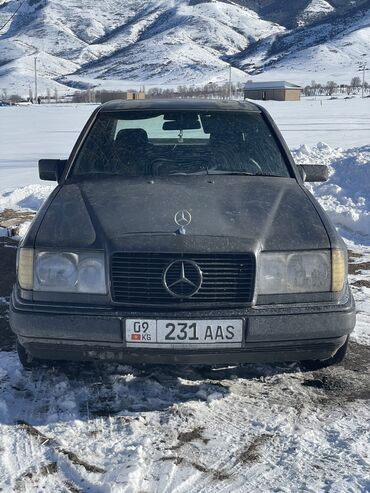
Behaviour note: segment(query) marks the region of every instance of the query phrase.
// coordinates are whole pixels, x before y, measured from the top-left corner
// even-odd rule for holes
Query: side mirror
[[[55,181],[59,182],[60,179],[65,169],[67,164],[67,160],[51,159],[41,159],[38,164],[39,168],[39,176],[41,180],[51,181]]]
[[[303,181],[306,182],[324,182],[328,180],[328,167],[325,165],[321,165],[303,164],[298,166],[298,168]]]

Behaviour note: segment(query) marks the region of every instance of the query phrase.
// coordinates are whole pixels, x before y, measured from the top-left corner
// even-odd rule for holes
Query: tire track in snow
[[[329,423],[329,430],[321,436],[319,445],[326,441],[330,441],[327,435],[331,434],[330,418],[338,405],[339,406],[344,403],[331,402],[325,397],[324,392],[313,390],[302,385],[306,378],[311,378],[317,376],[312,374],[299,374],[299,378],[293,377],[294,393],[291,399],[286,400],[281,391],[284,381],[275,386],[274,391],[277,395],[277,403],[271,407],[271,419],[266,419],[267,423],[274,423],[274,410],[281,415],[280,421],[284,424],[284,420],[291,424],[275,431],[275,436],[269,443],[268,453],[263,457],[263,467],[275,468],[278,463],[281,467],[281,472],[277,476],[282,483],[286,478],[286,471],[295,467],[294,460],[297,450],[305,455],[309,453],[310,443],[303,427],[308,424],[308,431],[312,427],[311,418],[317,414],[321,407],[324,412],[323,419]],[[242,410],[243,405],[241,401],[243,397],[253,404],[254,393],[249,387],[245,394],[238,401],[229,396],[225,400],[215,401],[215,405],[219,405],[221,409],[216,412],[209,409],[203,409],[201,414],[203,422],[220,423],[219,427],[211,426],[205,429],[209,437],[211,429],[225,429],[227,434],[232,437],[232,441],[237,443],[241,441],[244,421]],[[240,449],[238,445],[221,454],[215,450],[218,459],[207,465],[208,469],[220,469],[223,465],[225,470],[233,476],[245,476],[245,468],[236,459]],[[185,485],[180,486],[175,490],[179,492],[188,491],[227,491],[231,483],[227,480],[221,484],[214,484],[208,475],[194,476]],[[259,474],[258,469],[255,474],[248,473],[249,481],[257,486]],[[299,481],[297,469],[291,474],[293,482]],[[338,461],[343,470],[344,462],[339,452]],[[230,418],[235,415],[242,418],[236,422]],[[291,411],[282,415],[282,407]],[[194,450],[187,450],[184,455],[189,456]],[[291,375],[285,375],[283,379],[291,380]],[[332,465],[329,455],[327,467]],[[269,404],[272,396],[271,394],[265,404]],[[319,455],[315,442],[315,453]],[[298,399],[298,405],[292,399]],[[240,491],[251,491],[246,490],[241,487]],[[232,464],[229,468],[224,464]],[[196,421],[191,426],[197,426]],[[349,455],[351,460],[356,458]],[[237,486],[234,481],[233,489]],[[204,457],[202,464],[206,464]],[[230,491],[239,491],[237,488]],[[226,403],[230,398],[232,402]],[[263,433],[263,428],[258,431]],[[304,408],[300,409],[302,403]],[[340,416],[341,411],[337,411]],[[357,474],[361,474],[360,469]],[[312,476],[312,467],[310,472]]]
[[[261,371],[238,368],[222,372],[202,371],[178,368],[165,374],[165,369],[152,368],[147,370],[118,366],[85,367],[81,365],[30,372],[21,371],[14,353],[0,353],[0,384],[8,412],[0,417],[0,433],[10,434],[13,428],[1,423],[13,413],[14,419],[25,419],[33,411],[31,426],[38,426],[47,437],[52,436],[92,464],[98,451],[100,465],[108,471],[95,480],[93,491],[110,488],[123,491],[136,490],[178,493],[257,491],[267,485],[271,479],[281,488],[288,483],[304,487],[303,476],[320,492],[326,480],[333,482],[333,491],[349,493],[336,487],[339,477],[344,483],[346,474],[353,479],[353,492],[364,492],[364,472],[370,460],[366,438],[361,438],[369,421],[370,403],[366,393],[370,350],[354,344],[344,365],[323,371],[301,373],[297,367],[262,367]],[[28,444],[15,450],[9,442],[9,453],[19,455],[19,462],[32,455],[40,454],[40,462],[59,462],[59,471],[47,480],[60,490],[64,480],[83,490],[94,474],[72,464],[67,456],[60,454],[54,455],[50,447],[31,442],[17,431],[17,440]],[[274,437],[256,447],[257,460],[243,461],[241,457],[265,433]],[[18,463],[14,463],[2,474],[14,476]],[[194,434],[194,440],[187,440],[193,430],[204,427],[200,435]],[[113,417],[96,417],[95,410],[102,412]],[[341,440],[349,444],[348,450],[341,446]],[[160,460],[173,455],[175,460]],[[337,476],[328,472],[333,466]],[[330,453],[336,454],[336,460],[331,460]],[[222,480],[217,479],[217,473],[222,475]]]

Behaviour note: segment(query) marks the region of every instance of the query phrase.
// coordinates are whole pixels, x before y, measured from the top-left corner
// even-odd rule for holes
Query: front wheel
[[[348,335],[346,341],[331,358],[325,359],[323,361],[319,360],[309,361],[301,361],[302,367],[306,370],[319,370],[322,368],[326,368],[329,366],[336,365],[344,360],[348,347],[349,337]]]
[[[27,370],[31,370],[32,368],[36,368],[40,366],[41,366],[41,362],[38,360],[32,357],[20,343],[21,342],[17,341],[16,346],[18,355],[20,362],[25,369]]]
[[[317,370],[325,368],[339,363],[343,361],[346,355],[348,347],[349,341],[349,337],[348,335],[345,342],[337,351],[331,358],[325,360],[303,361],[301,362],[302,366],[305,370]]]

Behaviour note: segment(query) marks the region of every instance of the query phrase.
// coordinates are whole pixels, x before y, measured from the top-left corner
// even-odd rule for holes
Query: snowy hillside
[[[207,81],[211,78],[220,80],[227,78],[227,64],[222,58],[226,55],[232,55],[248,47],[259,39],[281,32],[283,28],[260,19],[254,12],[221,2],[217,2],[190,6],[185,2],[177,2],[179,5],[156,17],[154,22],[147,26],[145,32],[138,36],[136,42],[113,52],[111,56],[86,65],[77,73],[93,77],[117,79],[125,78],[143,80],[147,79],[158,82],[176,83],[180,81]],[[120,33],[109,41],[122,46],[122,38],[126,37],[124,33]],[[236,72],[235,76],[242,79],[244,75]]]
[[[370,8],[366,11],[357,13],[353,16],[344,15],[335,19],[335,23],[322,22],[291,32],[278,38],[266,55],[265,61],[266,77],[271,78],[271,72],[278,72],[283,78],[304,80],[309,83],[310,78],[323,82],[334,79],[338,82],[348,83],[352,77],[359,74],[359,68],[365,61],[370,66]]]
[[[33,87],[34,57],[38,59],[39,87],[42,94],[49,88],[64,91],[68,88],[95,86],[111,87],[138,86],[142,83],[151,84],[177,84],[205,83],[212,81],[225,82],[228,78],[228,63],[233,64],[233,81],[244,81],[252,76],[265,77],[285,78],[302,83],[308,83],[312,78],[345,82],[357,73],[359,64],[369,58],[370,38],[370,2],[366,0],[347,2],[340,0],[298,0],[293,4],[279,0],[222,0],[107,0],[101,10],[93,0],[82,0],[77,4],[72,0],[26,0],[22,3],[16,0],[0,0],[0,25],[4,24],[14,12],[14,18],[0,33],[0,89],[7,89],[8,93],[28,94],[29,87]]]
[[[329,3],[325,0],[312,0],[307,7],[303,10],[302,14],[298,18],[298,25],[303,26],[311,21],[321,18],[327,14],[335,11],[334,7]]]

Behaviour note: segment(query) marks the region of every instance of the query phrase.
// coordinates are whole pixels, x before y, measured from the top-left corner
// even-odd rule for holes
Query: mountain
[[[346,83],[357,73],[359,65],[367,60],[370,68],[370,0],[242,0],[107,0],[103,3],[90,0],[24,0],[0,0],[0,26],[15,15],[0,34],[0,91],[5,88],[8,93],[28,93],[29,87],[33,87],[35,56],[37,60],[40,93],[55,89],[65,92],[71,88],[100,87],[111,88],[136,87],[144,83],[152,85],[206,83],[211,81],[226,82],[231,63],[233,81],[244,81],[251,78],[285,78],[304,84],[313,79],[324,81],[331,79]]]
[[[262,18],[278,23],[289,29],[294,29],[302,24],[302,14],[305,19],[310,22],[323,18],[328,14],[333,12],[340,15],[362,7],[366,7],[368,0],[288,0],[237,0],[233,2],[253,10],[259,14]]]
[[[278,74],[281,78],[306,83],[313,79],[324,82],[330,79],[339,82],[348,83],[353,76],[358,74],[361,67],[365,62],[370,69],[370,1],[360,8],[355,8],[329,15],[324,18],[299,26],[292,30],[288,30],[272,40],[268,39],[256,43],[252,46],[234,56],[231,61],[235,66],[254,75],[263,73],[264,78],[271,78]]]

